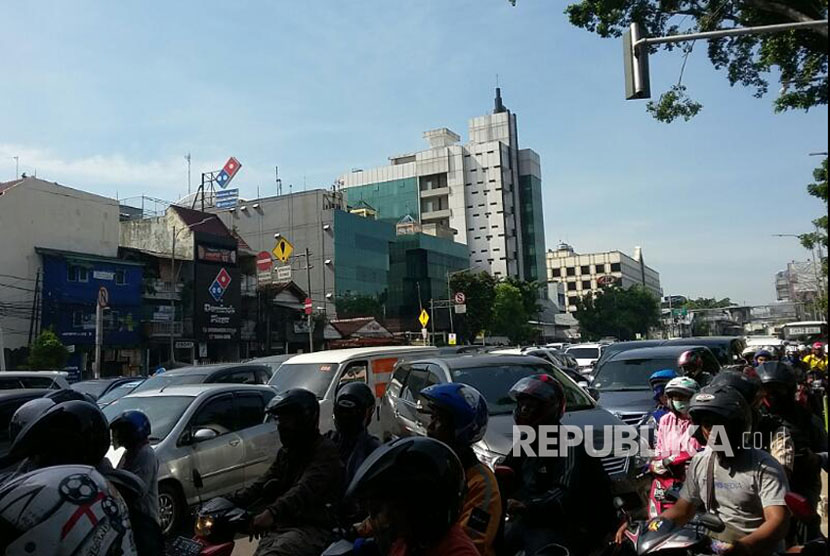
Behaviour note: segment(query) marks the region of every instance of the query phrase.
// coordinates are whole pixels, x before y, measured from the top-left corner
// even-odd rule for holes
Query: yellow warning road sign
[[[279,260],[284,263],[287,262],[294,250],[293,245],[289,241],[284,238],[280,238],[277,242],[275,246],[272,251],[273,255]]]
[[[427,323],[428,323],[430,318],[429,315],[425,309],[422,309],[422,310],[418,318],[419,322],[421,323],[422,327],[426,327]]]

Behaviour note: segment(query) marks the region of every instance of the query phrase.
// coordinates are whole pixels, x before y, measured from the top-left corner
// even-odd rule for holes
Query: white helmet
[[[698,382],[691,378],[685,376],[681,376],[673,379],[668,382],[665,387],[665,392],[667,395],[671,393],[678,393],[690,397],[699,392],[700,388]]]
[[[67,465],[44,468],[14,477],[0,486],[0,527],[4,532],[0,545],[0,553],[40,556],[89,555],[119,554],[125,556],[136,556],[136,551],[127,506],[115,488],[91,466]]]

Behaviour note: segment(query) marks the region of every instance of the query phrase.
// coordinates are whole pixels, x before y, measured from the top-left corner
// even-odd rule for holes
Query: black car
[[[736,336],[713,336],[709,337],[695,337],[666,339],[644,340],[617,342],[607,345],[604,349],[595,366],[597,370],[601,364],[619,352],[646,347],[687,345],[685,346],[702,346],[708,348],[717,359],[721,366],[734,364],[737,358],[741,357],[741,353],[746,346],[744,339]]]
[[[97,400],[114,389],[123,384],[140,379],[140,377],[109,377],[107,378],[93,379],[76,382],[70,385],[72,389],[82,393],[88,394]]]
[[[0,461],[10,446],[9,429],[9,424],[13,415],[18,408],[25,403],[33,399],[40,398],[53,390],[48,389],[19,389],[15,390],[10,390],[0,391]]]
[[[267,384],[273,373],[273,366],[266,364],[250,363],[234,363],[184,367],[155,374],[133,390],[134,394],[147,390],[161,389],[168,386],[189,384],[212,383],[245,384]]]

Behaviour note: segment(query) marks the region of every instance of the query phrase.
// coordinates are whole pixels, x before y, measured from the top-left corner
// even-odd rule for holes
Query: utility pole
[[[15,161],[16,165],[15,164],[16,174],[16,178],[14,179],[19,179],[20,174],[19,173],[19,156],[14,156],[12,157]]]
[[[431,297],[430,301],[431,333],[431,340],[430,344],[433,345],[435,344],[435,328],[434,305],[434,301]]]
[[[309,248],[307,246],[305,249],[307,278],[308,294],[308,299],[312,299],[311,288],[311,277],[310,254]],[[313,310],[313,301],[312,304],[312,311],[308,311],[307,320],[309,332],[309,351],[310,353],[314,351],[313,344],[312,314]]]
[[[174,335],[175,313],[175,294],[174,296],[176,282],[175,273],[175,254],[177,230],[175,226],[173,226],[173,231],[170,264],[170,313],[169,336],[170,360],[172,364],[175,360]]]
[[[451,289],[450,282],[450,273],[448,269],[447,274],[447,285],[448,289],[447,292],[448,302],[449,300],[448,306],[449,318],[451,333],[454,333],[453,315],[454,307],[454,301]]]
[[[188,196],[191,192],[191,154],[188,152],[184,157],[187,162],[188,172]]]

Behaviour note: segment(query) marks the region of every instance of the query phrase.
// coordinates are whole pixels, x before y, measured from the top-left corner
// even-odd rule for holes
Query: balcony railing
[[[182,336],[183,326],[183,322],[148,322],[147,325],[149,329],[147,333],[151,336],[171,336],[171,326],[172,328],[172,334],[174,337],[178,337]]]

